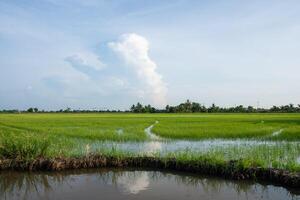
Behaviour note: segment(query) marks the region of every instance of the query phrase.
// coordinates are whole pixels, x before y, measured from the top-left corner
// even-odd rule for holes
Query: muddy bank
[[[267,181],[284,186],[289,187],[300,188],[300,173],[294,173],[279,169],[249,168],[245,169],[241,167],[240,161],[231,161],[223,163],[211,163],[208,161],[180,161],[173,158],[160,158],[141,156],[143,157],[125,157],[119,158],[100,155],[91,155],[79,158],[58,158],[50,159],[40,158],[30,161],[13,160],[11,159],[0,160],[0,170],[22,170],[35,171],[39,170],[48,171],[58,171],[70,169],[98,168],[105,167],[130,168],[161,170],[172,170],[195,173],[205,175],[219,176],[230,179],[239,180],[246,180],[246,179],[262,181]]]

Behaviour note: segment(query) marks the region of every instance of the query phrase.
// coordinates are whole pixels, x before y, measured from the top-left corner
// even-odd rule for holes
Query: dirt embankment
[[[10,159],[0,160],[0,170],[6,170],[10,169],[15,170],[26,170],[33,171],[37,170],[52,171],[58,171],[70,169],[97,168],[104,167],[108,167],[127,168],[125,167],[144,168],[158,170],[173,170],[196,173],[206,175],[220,176],[225,178],[241,180],[249,179],[263,181],[267,181],[284,186],[289,187],[300,188],[300,173],[293,173],[285,170],[275,169],[254,168],[240,169],[238,161],[230,161],[224,164],[218,164],[220,165],[197,162],[186,162],[178,161],[174,158],[163,159],[151,157],[125,157],[119,158],[100,155],[91,155],[79,158],[58,158],[50,159],[40,158],[30,161],[14,160]]]

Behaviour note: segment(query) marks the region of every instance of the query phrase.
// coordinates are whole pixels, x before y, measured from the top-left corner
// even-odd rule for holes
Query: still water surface
[[[34,172],[36,173],[6,171],[0,173],[0,199],[7,199],[11,200],[18,199],[62,199],[66,200],[89,199],[103,199],[107,200],[112,199],[116,200],[137,199],[151,200],[155,199],[176,200],[186,199],[217,200],[233,200],[237,199],[246,200],[258,199],[267,200],[277,200],[300,199],[300,191],[294,190],[289,190],[282,187],[246,181],[231,181],[218,178],[197,176],[189,174],[168,172],[148,171],[105,169],[95,169],[93,170],[82,170],[59,172]]]

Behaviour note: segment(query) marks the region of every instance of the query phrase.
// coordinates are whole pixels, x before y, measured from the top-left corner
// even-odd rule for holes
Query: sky
[[[162,109],[166,104],[175,105],[188,99],[208,106],[214,103],[221,106],[250,105],[264,107],[293,103],[300,105],[300,0],[255,0],[251,1],[235,0],[215,0],[211,1],[193,0],[32,0],[0,0],[0,109],[25,109],[32,107],[49,110],[69,107],[73,109],[127,109],[136,102],[153,105]]]

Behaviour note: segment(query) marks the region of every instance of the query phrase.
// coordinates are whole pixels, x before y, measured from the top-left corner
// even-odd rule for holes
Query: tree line
[[[106,110],[101,110],[91,109],[93,110],[85,109],[73,109],[69,108],[56,110],[40,110],[37,108],[31,108],[31,107],[26,110],[10,109],[8,109],[0,110],[0,113],[108,113],[124,112],[128,112],[130,111],[113,110],[105,109]]]
[[[218,106],[213,103],[211,106],[207,107],[206,106],[196,102],[192,102],[188,99],[187,101],[178,105],[174,106],[167,105],[164,109],[157,109],[153,107],[150,105],[143,106],[142,104],[138,103],[136,105],[132,105],[130,111],[136,113],[300,113],[300,103],[296,106],[293,105],[295,104],[291,104],[280,106],[273,106],[270,108],[254,108],[253,106],[249,106],[245,107],[242,105],[240,105],[232,107],[222,107]]]
[[[95,110],[97,109],[92,110],[84,109],[86,110],[73,109],[69,108],[52,111],[39,110],[39,109],[35,107],[31,107],[26,110],[19,110],[15,109],[7,110],[0,110],[0,113],[112,113],[121,112],[130,113],[128,112],[137,113],[300,113],[300,104],[297,105],[291,104],[279,106],[273,106],[270,108],[256,108],[252,106],[246,106],[240,105],[232,107],[221,107],[214,104],[210,106],[206,107],[205,105],[188,100],[184,102],[174,106],[167,105],[164,109],[158,109],[150,105],[142,105],[141,103],[133,104],[129,110],[122,111],[120,110],[111,110],[107,109],[103,110]]]

